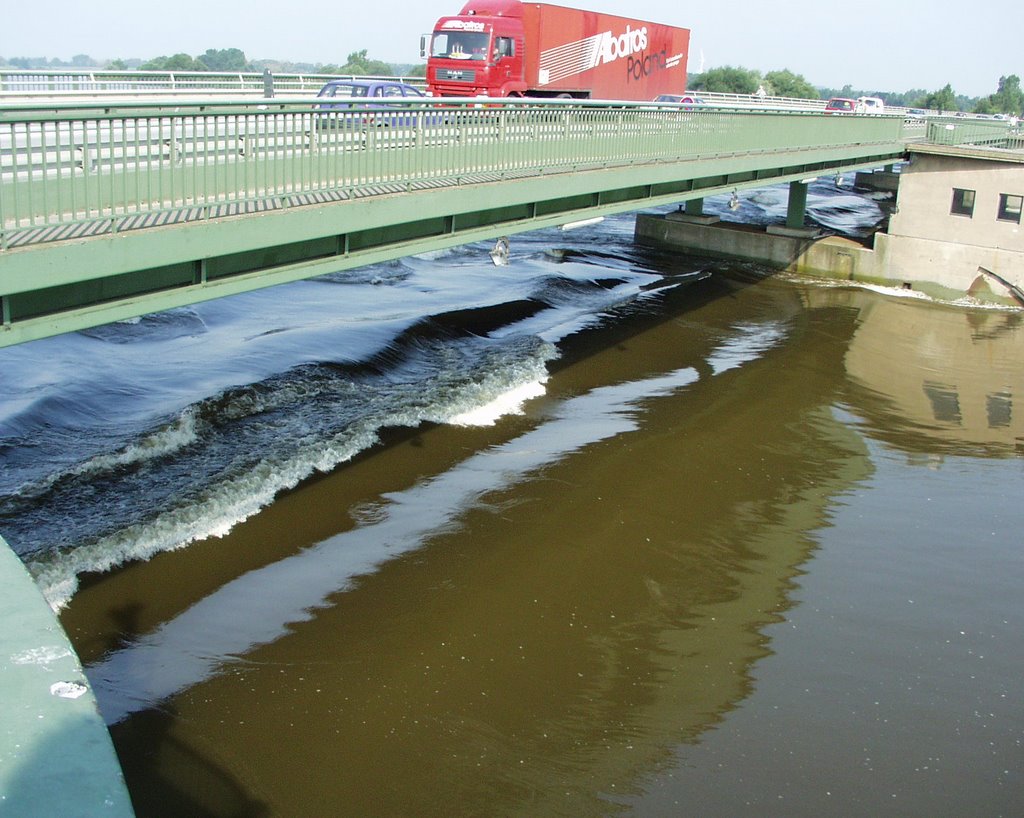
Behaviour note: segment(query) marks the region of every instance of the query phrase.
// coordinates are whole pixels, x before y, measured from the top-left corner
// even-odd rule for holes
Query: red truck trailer
[[[427,85],[434,96],[518,96],[587,98],[626,100],[652,100],[661,93],[682,93],[686,88],[689,29],[572,8],[513,0],[469,0],[457,16],[442,17],[436,24],[428,46],[424,37],[423,55],[427,57]]]

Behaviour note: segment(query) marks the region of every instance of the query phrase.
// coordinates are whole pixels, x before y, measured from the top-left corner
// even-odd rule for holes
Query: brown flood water
[[[85,585],[62,616],[102,701],[139,816],[1024,815],[1024,366],[1024,314],[954,308],[848,288],[720,279],[669,298],[660,316],[638,316],[577,343],[554,368],[544,396],[488,428],[429,427],[402,434],[337,472],[302,486],[227,535],[134,565]]]

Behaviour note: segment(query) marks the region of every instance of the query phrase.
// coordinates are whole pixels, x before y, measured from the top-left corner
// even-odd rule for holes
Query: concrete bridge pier
[[[794,181],[789,184],[789,191],[786,227],[790,229],[803,229],[806,213],[808,182]]]
[[[700,217],[704,215],[703,208],[704,198],[697,198],[686,201],[685,206],[685,214],[692,217]]]

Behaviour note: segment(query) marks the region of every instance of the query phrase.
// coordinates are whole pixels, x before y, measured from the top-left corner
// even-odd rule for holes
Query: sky
[[[1020,37],[1024,13],[1020,0],[990,0],[981,7],[948,0],[864,0],[841,4],[820,0],[780,0],[770,3],[741,0],[689,3],[678,0],[562,0],[561,4],[691,28],[690,73],[726,65],[766,71],[789,69],[817,86],[877,91],[936,90],[950,83],[956,93],[977,97],[995,92],[1001,75],[1024,75],[1024,52]],[[27,2],[8,2],[0,32],[0,57],[56,57],[66,60],[79,53],[99,59],[149,58],[182,52],[195,56],[209,49],[239,48],[251,60],[262,59],[343,65],[349,53],[367,48],[369,58],[415,65],[419,60],[419,35],[428,31],[439,16],[458,13],[464,0],[391,0],[383,5],[355,0],[305,0],[293,6],[267,0],[228,3],[206,0],[175,0],[172,4],[109,0],[89,11],[77,0],[52,0],[39,9]]]

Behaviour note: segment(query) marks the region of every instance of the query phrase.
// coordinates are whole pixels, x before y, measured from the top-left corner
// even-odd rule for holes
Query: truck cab
[[[427,84],[434,96],[480,96],[501,97],[522,95],[527,87],[523,74],[524,37],[522,19],[522,6],[519,0],[470,0],[457,16],[443,17],[438,21],[430,38],[429,49],[424,48],[427,59]]]

